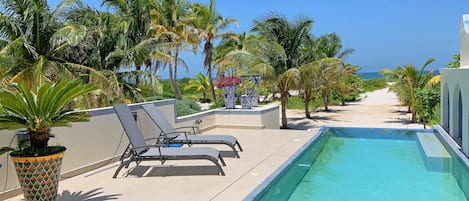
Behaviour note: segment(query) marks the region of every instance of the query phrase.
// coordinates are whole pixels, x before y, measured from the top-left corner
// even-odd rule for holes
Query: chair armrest
[[[150,138],[144,139],[144,141],[157,140],[157,141],[161,139],[161,137],[157,137],[153,138]]]
[[[142,148],[159,148],[163,146],[163,144],[154,144],[150,145],[146,145],[133,147],[133,149]]]
[[[183,134],[187,140],[187,134],[190,134],[190,132],[184,131],[175,131],[177,132],[164,133],[165,136],[171,135],[173,134],[176,136],[174,137],[167,137],[165,138],[169,138],[169,140],[175,139],[176,138],[180,135]]]
[[[197,134],[196,129],[199,129],[199,127],[195,126],[185,126],[181,127],[175,128],[175,130],[184,129],[190,129],[193,131],[188,133],[190,134],[194,134],[195,135]]]

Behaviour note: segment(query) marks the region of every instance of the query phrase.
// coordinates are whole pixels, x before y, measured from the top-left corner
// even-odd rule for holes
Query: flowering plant
[[[224,76],[220,76],[215,82],[216,87],[218,88],[222,88],[226,86],[237,85],[241,83],[241,79],[238,78],[234,76],[230,76],[226,77]]]

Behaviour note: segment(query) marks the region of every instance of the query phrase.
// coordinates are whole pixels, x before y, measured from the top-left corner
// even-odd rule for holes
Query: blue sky
[[[390,68],[406,64],[411,64],[419,67],[430,57],[436,58],[435,62],[430,65],[430,69],[444,68],[447,63],[452,60],[452,55],[459,52],[459,31],[462,15],[469,12],[469,1],[464,0],[333,0],[223,0],[217,0],[217,10],[225,17],[237,18],[240,22],[240,26],[231,26],[226,30],[237,32],[249,32],[253,20],[265,16],[270,12],[281,13],[290,19],[294,19],[299,16],[307,16],[314,20],[312,32],[315,36],[334,32],[341,36],[344,47],[355,49],[355,53],[346,59],[347,63],[362,66],[362,72],[375,72],[385,67]],[[184,54],[183,58],[191,69],[188,73],[180,69],[179,77],[190,77],[199,72],[203,72],[203,56],[201,52],[195,56],[191,53]],[[82,0],[89,5],[101,9],[99,0]],[[209,0],[195,0],[191,1],[208,4]],[[167,72],[163,71],[159,75],[164,78],[168,77]],[[48,0],[54,5],[59,0]]]

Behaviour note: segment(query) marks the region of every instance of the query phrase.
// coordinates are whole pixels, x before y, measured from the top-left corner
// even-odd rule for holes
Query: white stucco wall
[[[463,15],[463,18],[461,23],[460,32],[460,48],[461,60],[460,58],[461,67],[465,68],[469,68],[469,15]],[[463,55],[467,55],[465,56],[463,58]]]
[[[459,68],[457,69],[440,69],[441,77],[441,116],[442,127],[446,129],[453,138],[461,145],[463,152],[467,155],[469,155],[469,68]],[[460,110],[462,115],[462,131],[459,131],[459,118]],[[462,108],[459,108],[459,94],[461,94],[462,102]],[[460,141],[458,135],[460,132],[462,141]]]
[[[68,147],[63,160],[62,169],[62,177],[68,177],[82,173],[108,164],[115,161],[123,152],[128,144],[128,140],[120,123],[112,107],[108,107],[88,111],[92,117],[90,122],[74,123],[71,127],[53,128],[52,132],[57,136],[51,139],[49,145],[60,145]],[[165,116],[168,121],[176,127],[185,126],[193,126],[196,119],[201,119],[202,123],[200,126],[202,130],[228,125],[237,128],[247,127],[248,128],[260,128],[279,129],[278,119],[279,105],[274,105],[263,107],[259,107],[253,110],[245,110],[237,109],[228,111],[223,109],[211,110],[183,117],[176,118],[175,107],[175,100],[164,100],[152,102]],[[4,166],[0,168],[0,200],[11,196],[21,192],[18,189],[18,180],[11,160],[6,153],[0,157],[0,162]],[[161,132],[137,103],[130,106],[133,112],[137,112],[137,122],[145,138],[154,138]],[[16,145],[16,131],[0,130],[0,147],[12,145]]]

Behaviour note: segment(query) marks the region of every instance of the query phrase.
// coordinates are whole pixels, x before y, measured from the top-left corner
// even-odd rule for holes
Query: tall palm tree
[[[341,38],[335,33],[329,33],[331,34],[326,34],[322,35],[318,38],[315,41],[316,47],[316,51],[319,56],[319,58],[335,58],[344,59],[354,53],[355,49],[349,48],[343,49],[342,44]]]
[[[16,0],[1,0],[0,4],[3,9],[0,12],[0,23],[1,27],[0,32],[2,39],[0,43],[0,84],[6,87],[8,83],[22,80],[27,81],[29,86],[38,85],[45,82],[71,79],[80,75],[85,74],[97,80],[104,80],[105,78],[101,73],[92,68],[68,61],[62,57],[62,53],[69,47],[80,43],[86,35],[86,26],[75,24],[64,25],[60,20],[71,9],[80,3],[74,0],[64,1],[59,4],[56,9],[51,11],[46,0],[14,1]]]
[[[309,39],[312,26],[314,20],[308,18],[304,18],[298,17],[295,21],[291,22],[284,16],[274,13],[262,19],[258,20],[254,20],[254,26],[252,30],[268,40],[275,41],[282,46],[286,54],[286,58],[285,62],[280,60],[273,64],[277,75],[281,74],[290,68],[297,67],[301,65],[300,52],[303,44]],[[272,58],[272,62],[276,61]]]
[[[123,24],[119,16],[109,12],[95,10],[89,7],[80,7],[69,12],[66,21],[69,23],[75,23],[87,26],[87,34],[83,41],[77,45],[70,48],[66,55],[68,59],[84,64],[102,72],[106,75],[113,85],[104,87],[98,100],[104,103],[111,104],[118,98],[125,101],[136,102],[144,99],[139,88],[145,85],[150,85],[151,93],[155,94],[159,87],[159,82],[156,76],[157,71],[152,67],[151,63],[145,62],[145,70],[138,70],[133,68],[132,55],[126,56],[126,54],[133,51],[118,48],[121,46],[124,35],[122,31],[127,25]],[[151,39],[145,39],[131,48],[135,50],[144,49],[147,51],[153,51],[149,44],[153,45]],[[147,54],[145,61],[153,61],[153,57]],[[117,94],[111,97],[111,93]]]
[[[115,13],[118,17],[118,22],[113,25],[119,30],[113,34],[117,35],[117,48],[112,54],[108,55],[108,59],[114,58],[119,58],[120,62],[120,66],[130,68],[134,65],[137,72],[141,71],[143,65],[151,66],[151,60],[149,47],[141,44],[150,36],[148,36],[150,29],[150,11],[155,2],[152,0],[135,0],[131,1],[111,0],[102,0],[102,4],[114,10]],[[139,83],[140,79],[137,76],[136,81],[137,86]]]
[[[212,78],[213,72],[212,65],[214,44],[214,40],[221,37],[228,38],[236,36],[236,34],[232,32],[219,32],[223,29],[232,24],[238,24],[238,20],[231,18],[224,18],[216,11],[215,4],[215,0],[210,0],[209,5],[207,6],[200,4],[196,3],[192,5],[192,8],[196,14],[197,22],[197,28],[200,33],[199,38],[204,41],[204,47],[203,51],[205,55],[204,60],[204,66],[207,70],[207,74],[209,78],[211,93],[213,100],[216,100],[216,97]]]
[[[299,80],[299,73],[298,69],[289,71],[289,69],[302,65],[301,60],[300,52],[304,43],[309,39],[311,31],[313,20],[299,17],[294,22],[290,22],[286,17],[279,14],[274,13],[262,19],[254,21],[254,25],[252,31],[256,32],[267,40],[274,41],[283,47],[286,56],[284,60],[277,58],[270,58],[269,60],[275,71],[275,75],[277,76],[277,86],[280,91],[282,103],[282,127],[287,128],[287,120],[285,109],[288,98],[288,90],[297,85]]]
[[[172,48],[166,51],[167,54],[172,56],[173,60],[164,62],[168,66],[170,83],[176,98],[181,101],[182,99],[181,93],[177,84],[177,73],[178,65],[181,65],[187,68],[185,62],[181,59],[179,55],[181,51],[190,49],[188,48],[192,45],[192,49],[195,53],[197,45],[197,32],[190,26],[195,26],[196,22],[196,18],[190,7],[190,2],[187,0],[162,0],[154,4],[151,14],[151,23],[152,29],[158,37],[159,42],[169,43]]]
[[[218,65],[219,71],[223,71],[228,68],[237,68],[245,74],[258,74],[266,78],[272,77],[274,73],[273,68],[271,65],[270,58],[274,58],[285,61],[286,56],[283,47],[275,42],[269,41],[262,37],[251,34],[243,33],[234,38],[224,38],[215,49],[215,63]]]

